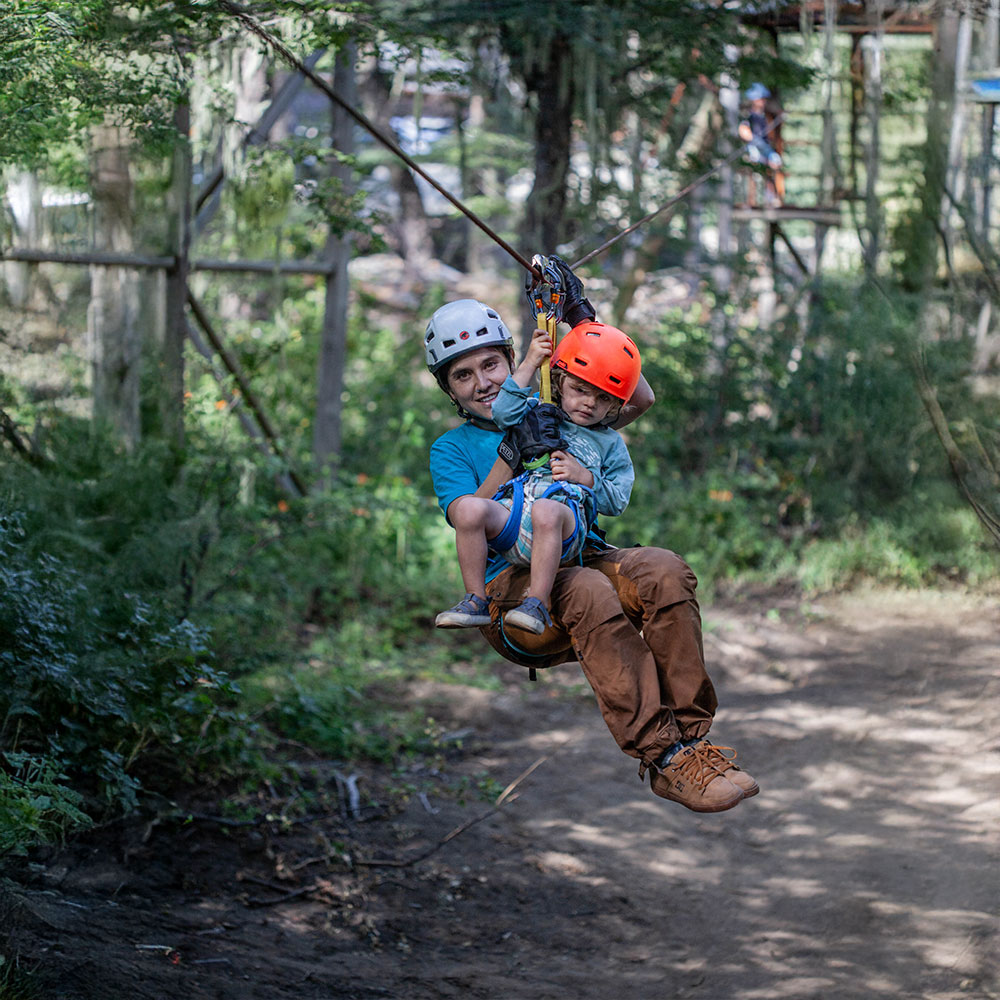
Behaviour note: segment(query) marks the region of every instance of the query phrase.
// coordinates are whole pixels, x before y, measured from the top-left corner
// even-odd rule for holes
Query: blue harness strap
[[[523,472],[518,476],[504,484],[495,494],[493,499],[498,501],[511,495],[511,509],[504,526],[499,533],[488,541],[489,548],[497,553],[503,553],[512,548],[518,538],[524,507],[524,482],[531,472]],[[574,529],[570,536],[563,541],[562,552],[563,558],[571,548],[583,527],[580,515],[580,506],[576,501],[568,505],[574,516]],[[536,499],[546,499],[554,495],[567,492],[562,483],[554,482]],[[589,505],[593,510],[593,491],[588,487],[580,485],[587,495]],[[597,520],[595,516],[589,518],[585,531]]]
[[[504,498],[509,492],[512,496],[512,506],[506,522],[500,533],[493,538],[488,540],[489,547],[497,553],[501,553],[510,549],[517,539],[522,515],[524,499],[523,479],[527,473],[523,473],[513,480],[507,482],[497,491],[493,498],[498,501]]]

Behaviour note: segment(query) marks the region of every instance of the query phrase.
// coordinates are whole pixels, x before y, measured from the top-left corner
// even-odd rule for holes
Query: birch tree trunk
[[[141,347],[139,324],[139,282],[136,270],[122,267],[91,266],[91,300],[88,310],[88,350],[95,421],[112,426],[127,448],[133,448],[140,439],[139,398]],[[95,221],[95,249],[129,253],[133,248],[132,185],[129,162],[129,138],[117,127],[105,125],[94,128],[92,136],[92,191]]]
[[[966,122],[966,103],[961,97],[966,85],[966,79],[971,51],[972,19],[964,9],[958,16],[954,45],[953,72],[949,102],[951,106],[950,123],[941,206],[941,229],[949,258],[954,236],[953,228],[954,204],[961,201],[965,195],[965,188],[963,144]],[[946,89],[948,82],[942,81]]]
[[[326,257],[331,266],[327,281],[324,317],[319,354],[317,382],[317,399],[313,438],[314,461],[318,470],[317,487],[329,487],[335,479],[342,443],[342,408],[343,374],[346,363],[349,281],[348,269],[352,243],[350,233],[337,234],[331,231],[326,244]],[[351,104],[355,104],[356,76],[355,68],[356,46],[351,41],[338,50],[334,72],[333,89]],[[334,105],[332,112],[332,136],[334,149],[345,155],[354,152],[353,119],[338,105]],[[332,168],[332,174],[345,188],[352,184],[352,167],[337,160]]]
[[[41,189],[37,176],[32,172],[20,170],[7,185],[7,197],[14,223],[11,243],[14,247],[38,249],[41,226]],[[27,262],[3,261],[2,272],[11,304],[18,309],[27,307],[31,291],[31,281],[35,268]]]

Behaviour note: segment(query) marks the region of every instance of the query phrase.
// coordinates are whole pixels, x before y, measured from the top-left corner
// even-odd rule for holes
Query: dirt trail
[[[956,595],[872,593],[825,599],[806,611],[773,601],[705,608],[707,652],[723,706],[712,735],[735,746],[763,792],[727,813],[702,817],[654,797],[613,744],[574,667],[566,666],[530,686],[516,673],[504,694],[435,689],[434,718],[475,731],[439,768],[393,776],[425,791],[392,817],[337,829],[303,825],[284,833],[223,835],[206,827],[125,832],[115,845],[82,845],[48,861],[25,896],[17,933],[22,952],[53,970],[47,996],[67,1000],[246,998],[505,998],[535,1000],[648,996],[710,1000],[846,1000],[852,998],[1000,998],[1000,603]],[[488,812],[486,804],[434,795],[435,780],[489,776],[502,787],[543,757],[504,806],[441,845],[448,833]],[[411,864],[349,866],[344,860],[410,860],[429,850],[427,858]],[[334,864],[316,860],[334,850]]]

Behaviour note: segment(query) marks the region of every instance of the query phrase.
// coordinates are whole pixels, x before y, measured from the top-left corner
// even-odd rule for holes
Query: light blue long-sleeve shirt
[[[618,432],[608,427],[580,426],[565,418],[559,428],[568,445],[567,449],[594,477],[593,489],[597,513],[616,516],[626,509],[634,481],[634,469],[624,440]],[[503,384],[491,410],[494,423],[502,430],[520,423],[529,409],[539,405],[539,400],[529,388],[519,386],[513,377],[508,377]]]

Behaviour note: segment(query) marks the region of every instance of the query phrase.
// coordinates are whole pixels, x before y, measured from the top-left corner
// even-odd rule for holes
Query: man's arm
[[[618,419],[611,425],[615,429],[620,429],[633,421],[648,409],[655,401],[655,396],[644,376],[640,375],[639,382],[634,392],[630,398],[622,407]]]
[[[452,515],[454,506],[469,495],[481,498],[491,499],[500,487],[514,476],[514,472],[508,464],[498,457],[486,478],[473,494],[468,494],[456,498],[449,505],[446,512],[447,520],[452,524]]]

